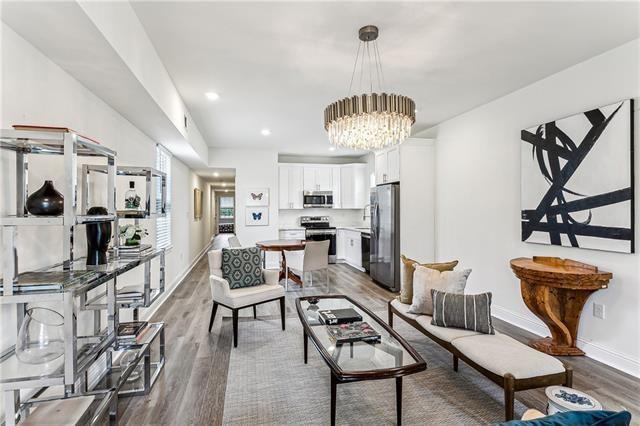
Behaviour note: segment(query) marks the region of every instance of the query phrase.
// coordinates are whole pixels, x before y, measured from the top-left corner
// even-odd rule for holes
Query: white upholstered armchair
[[[208,257],[210,272],[210,284],[213,302],[212,310],[209,327],[210,332],[214,321],[218,305],[222,305],[232,311],[234,346],[237,347],[238,333],[238,311],[243,308],[252,307],[254,318],[256,318],[256,305],[278,300],[280,304],[282,330],[285,330],[285,318],[284,289],[279,283],[279,270],[263,270],[264,284],[255,286],[231,289],[228,282],[222,276],[222,250],[212,250],[208,252]]]

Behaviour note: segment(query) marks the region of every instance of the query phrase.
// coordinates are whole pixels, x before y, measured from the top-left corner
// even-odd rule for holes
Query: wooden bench
[[[432,316],[411,314],[407,312],[410,305],[404,304],[395,299],[388,303],[388,323],[393,328],[393,315],[396,315],[453,354],[453,370],[458,372],[458,360],[460,359],[504,389],[505,407],[505,420],[514,419],[514,400],[516,391],[531,389],[556,385],[572,386],[572,369],[557,359],[534,349],[504,334],[489,335],[467,330],[434,326],[431,322]]]

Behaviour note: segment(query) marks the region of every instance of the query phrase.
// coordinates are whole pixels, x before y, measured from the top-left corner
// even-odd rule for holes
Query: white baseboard
[[[190,264],[173,282],[168,291],[165,291],[161,298],[150,309],[145,311],[141,316],[141,320],[149,320],[153,315],[163,304],[177,288],[181,285],[184,280],[193,269],[203,256],[208,252],[210,248],[210,244],[207,244],[196,256]]]
[[[577,346],[585,352],[588,357],[601,362],[614,368],[636,377],[640,377],[640,362],[620,353],[591,342],[578,338],[577,341]],[[534,320],[497,305],[492,305],[491,309],[493,316],[542,337],[548,336],[550,334],[547,327],[540,321]]]

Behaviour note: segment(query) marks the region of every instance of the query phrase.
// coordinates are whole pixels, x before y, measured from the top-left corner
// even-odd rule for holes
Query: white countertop
[[[358,232],[363,233],[370,233],[370,228],[361,226],[337,226],[336,229],[340,229]]]

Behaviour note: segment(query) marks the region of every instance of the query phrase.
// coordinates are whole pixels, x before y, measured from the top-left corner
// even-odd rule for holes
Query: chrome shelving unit
[[[134,167],[116,167],[116,152],[73,132],[17,130],[0,130],[0,150],[14,151],[16,164],[16,193],[15,214],[0,218],[3,234],[3,250],[0,306],[16,305],[16,329],[3,328],[2,333],[12,333],[15,340],[26,313],[27,303],[59,302],[64,320],[64,356],[44,364],[24,364],[16,357],[14,345],[0,355],[0,384],[5,410],[5,424],[9,426],[25,419],[34,408],[40,405],[90,395],[95,398],[83,418],[83,424],[96,424],[107,416],[110,423],[117,423],[117,394],[134,395],[148,392],[164,367],[164,323],[151,323],[146,327],[142,341],[131,344],[118,340],[119,309],[132,309],[137,320],[139,308],[151,306],[165,290],[165,249],[152,251],[135,258],[118,257],[119,216],[116,207],[116,175],[145,176],[147,185],[146,210],[135,221],[163,216],[166,208],[166,175],[154,169]],[[61,281],[58,290],[27,291],[18,286],[27,274],[19,271],[17,240],[22,228],[28,226],[59,226],[63,228],[62,261],[58,264],[29,272],[29,278],[54,271],[69,273],[82,273],[81,279]],[[62,216],[32,216],[25,209],[28,192],[29,155],[62,155],[64,167],[64,207]],[[111,258],[106,265],[87,266],[85,258],[76,256],[73,240],[75,226],[106,221],[113,222],[116,237]],[[91,171],[107,174],[107,215],[86,215],[90,198],[88,180]],[[117,277],[144,264],[144,279],[141,296],[124,300],[117,297]],[[104,359],[108,384],[98,390],[89,388],[88,369],[100,359]],[[105,165],[83,165],[81,183],[82,205],[77,207],[78,157],[100,157],[105,159]],[[94,311],[93,332],[87,336],[78,335],[77,319],[79,311]],[[123,350],[136,350],[136,361],[123,371],[112,365],[113,354]],[[142,390],[121,389],[133,369],[138,367],[140,361],[144,370]],[[153,213],[151,209],[151,182],[156,177],[161,185],[159,209]],[[158,258],[160,263],[159,287],[151,288],[151,261]],[[158,360],[152,362],[152,345],[159,341]],[[64,389],[61,394],[50,395],[49,391],[60,386]],[[106,311],[107,323],[101,327],[102,311]]]
[[[14,345],[0,355],[0,389],[3,393],[6,425],[14,425],[20,414],[26,416],[33,402],[21,402],[20,391],[26,389],[42,389],[52,386],[64,386],[64,398],[72,397],[86,382],[86,371],[99,357],[115,345],[118,322],[118,313],[116,305],[116,274],[107,270],[79,265],[75,258],[74,243],[75,227],[83,224],[116,220],[115,197],[116,153],[87,138],[72,132],[17,130],[0,130],[0,149],[14,152],[16,164],[16,195],[15,214],[0,218],[0,224],[3,228],[2,293],[0,305],[16,305],[17,326],[14,330],[3,329],[3,333],[11,333],[16,341],[19,328],[25,317],[27,304],[41,302],[58,302],[62,306],[64,345],[64,356],[45,364],[24,364],[16,357]],[[56,290],[26,292],[18,290],[16,286],[20,279],[17,241],[19,230],[25,226],[61,226],[63,230],[62,249],[62,262],[54,267],[63,271],[86,270],[93,271],[82,281],[62,285]],[[28,194],[29,155],[62,155],[64,166],[64,182],[62,190],[64,197],[63,215],[54,217],[33,216],[28,213],[25,206]],[[101,157],[106,161],[107,187],[107,215],[91,216],[77,213],[77,177],[78,157]],[[95,329],[95,334],[88,336],[78,336],[77,323],[78,307],[77,300],[85,297],[88,291],[104,286],[106,298],[107,323],[105,329]]]

